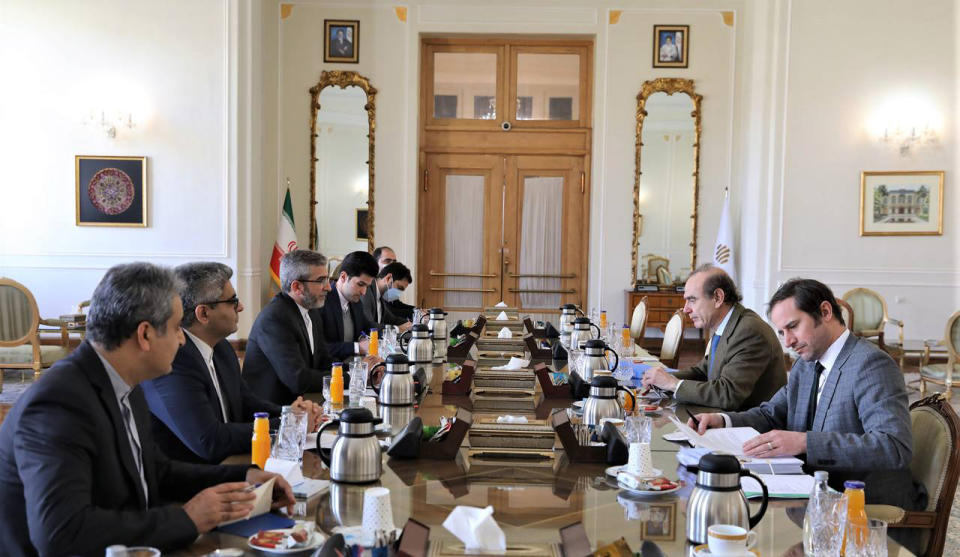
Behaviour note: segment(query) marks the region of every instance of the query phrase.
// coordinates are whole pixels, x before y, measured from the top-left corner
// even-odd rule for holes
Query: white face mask
[[[390,287],[383,293],[382,297],[385,302],[392,302],[400,299],[403,293],[403,291],[397,288]]]

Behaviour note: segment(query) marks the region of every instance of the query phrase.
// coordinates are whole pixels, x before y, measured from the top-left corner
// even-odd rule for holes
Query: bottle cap
[[[850,480],[844,482],[844,487],[847,489],[865,489],[865,483],[861,481]]]
[[[814,475],[815,480],[819,480],[826,481],[828,478],[828,472],[826,471],[816,471],[815,470]]]
[[[258,412],[254,413],[254,419],[263,418],[265,419],[269,417],[269,414],[266,412]]]

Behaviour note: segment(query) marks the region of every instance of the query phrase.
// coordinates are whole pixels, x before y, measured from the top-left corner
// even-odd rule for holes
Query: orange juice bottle
[[[379,331],[375,328],[371,328],[369,336],[369,343],[368,354],[374,356],[378,356],[379,352]]]
[[[344,385],[342,364],[339,362],[335,362],[332,367],[332,376],[330,386],[330,402],[335,405],[342,405],[344,393],[343,394]]]
[[[626,325],[624,325],[621,332],[622,336],[622,340],[623,352],[624,352],[621,356],[625,357],[629,357],[633,355],[633,339],[632,339],[630,327]]]
[[[847,498],[847,523],[848,533],[852,527],[855,538],[851,542],[861,546],[865,541],[864,537],[866,536],[868,519],[865,510],[865,484],[861,481],[845,481],[844,484],[845,489],[844,493]],[[845,553],[847,538],[845,533],[844,539],[843,548],[841,555]]]
[[[254,419],[251,452],[251,463],[256,465],[263,470],[270,454],[271,446],[268,417],[268,413],[264,412],[258,412],[254,414]]]
[[[605,310],[601,310],[599,320],[599,326],[601,330],[606,328],[607,326],[607,317],[606,312]]]

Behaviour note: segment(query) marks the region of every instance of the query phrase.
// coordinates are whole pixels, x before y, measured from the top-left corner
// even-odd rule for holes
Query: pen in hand
[[[698,432],[700,427],[700,423],[699,421],[688,409],[684,408],[684,411],[689,417],[693,422],[696,427],[696,428]]]

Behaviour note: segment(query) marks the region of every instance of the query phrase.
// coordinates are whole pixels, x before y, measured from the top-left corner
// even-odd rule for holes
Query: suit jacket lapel
[[[309,345],[309,337],[303,317],[298,304],[291,298],[287,295],[281,292],[278,296],[282,296],[288,305],[291,317],[298,325],[298,329],[302,335],[304,340],[305,354],[306,360],[309,361],[311,356],[311,348]],[[316,322],[319,317],[315,312],[310,316],[316,330]],[[313,340],[316,344],[316,335]]]
[[[236,414],[241,411],[241,399],[240,386],[238,382],[239,377],[235,369],[227,359],[231,357],[236,358],[235,354],[229,345],[229,341],[223,340],[217,346],[224,346],[229,350],[229,354],[222,354],[214,346],[214,366],[217,374],[227,413],[226,422],[244,421],[242,417]]]
[[[718,341],[718,345],[714,357],[713,365],[707,368],[713,373],[708,379],[711,380],[715,379],[719,374],[726,355],[727,348],[739,322],[742,315],[741,305],[737,304],[730,310],[732,313],[722,335]]]
[[[142,389],[138,384],[129,395],[129,401],[134,420],[136,424],[141,447],[141,455],[144,477],[149,491],[150,501],[158,501],[159,496],[155,479],[154,460],[152,453],[153,448],[152,434],[150,429],[152,425],[149,410]],[[139,486],[139,475],[135,479]],[[138,493],[142,490],[138,489]]]
[[[113,424],[114,439],[121,463],[128,476],[129,486],[137,496],[140,508],[146,508],[146,500],[140,482],[140,477],[134,460],[131,446],[117,398],[109,379],[107,372],[92,346],[85,341],[77,351],[83,350],[84,367],[91,382],[97,389],[98,396],[110,419]]]
[[[813,427],[813,431],[822,431],[826,416],[844,367],[858,338],[852,334],[850,334],[844,344],[827,378],[818,402]]]
[[[207,364],[195,343],[189,336],[184,335],[186,341],[182,348],[192,361],[191,366],[203,371],[200,376],[206,390],[208,398],[218,402],[216,405],[218,414],[222,414],[215,388],[212,382]],[[227,417],[221,416],[226,421],[228,421]],[[221,388],[223,383],[221,379]]]
[[[799,385],[797,391],[797,395],[796,408],[794,414],[796,418],[796,423],[790,429],[800,431],[804,431],[808,420],[809,398],[813,385],[813,381],[815,362],[809,362],[803,361],[801,368],[791,373],[799,373]]]

